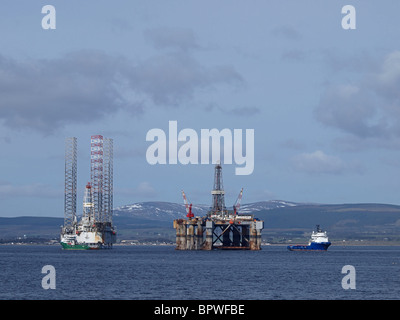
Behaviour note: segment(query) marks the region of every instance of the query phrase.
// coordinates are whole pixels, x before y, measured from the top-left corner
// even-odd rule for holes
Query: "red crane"
[[[237,213],[238,215],[238,213],[240,206],[241,201],[243,192],[243,188],[242,188],[235,203],[233,207],[235,216]]]
[[[189,204],[186,196],[183,190],[182,189],[182,193],[186,209],[187,213],[186,217],[187,216],[190,219],[194,217],[194,214],[192,212],[192,204]]]

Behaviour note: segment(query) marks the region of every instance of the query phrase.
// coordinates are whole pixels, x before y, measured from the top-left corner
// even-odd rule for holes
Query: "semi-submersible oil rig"
[[[173,225],[176,230],[176,250],[199,250],[230,249],[261,250],[261,232],[263,228],[263,221],[257,219],[251,214],[239,214],[240,202],[242,197],[243,189],[240,192],[237,200],[232,210],[227,210],[225,206],[225,193],[223,189],[222,168],[218,162],[215,167],[214,183],[214,187],[211,192],[212,196],[213,204],[206,216],[202,217],[195,216],[192,212],[192,204],[189,204],[184,192],[182,190],[187,212],[187,219],[175,219]]]

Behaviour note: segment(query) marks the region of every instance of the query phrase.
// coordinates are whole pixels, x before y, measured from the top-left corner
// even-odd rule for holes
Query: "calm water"
[[[289,252],[286,247],[266,246],[260,252],[244,251],[177,251],[171,246],[153,246],[115,247],[111,250],[97,251],[64,251],[58,246],[0,246],[0,299],[236,299],[240,300],[251,299],[400,299],[400,247],[332,247],[326,252]],[[341,285],[344,276],[341,272],[343,265],[353,265],[356,270],[356,290],[344,290]],[[43,265],[53,265],[56,271],[56,289],[43,290],[41,283],[44,276],[41,272]]]

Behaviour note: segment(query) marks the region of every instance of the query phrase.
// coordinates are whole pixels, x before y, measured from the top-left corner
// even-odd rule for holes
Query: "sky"
[[[146,140],[147,132],[158,127],[168,136],[169,121],[176,121],[178,130],[191,129],[200,135],[201,129],[243,129],[243,151],[247,145],[244,132],[248,129],[254,130],[254,169],[250,175],[235,175],[239,163],[222,163],[227,206],[233,205],[243,186],[243,203],[278,199],[297,202],[333,203],[381,203],[400,204],[400,71],[399,18],[400,2],[393,0],[374,1],[262,0],[243,1],[235,0],[101,1],[58,1],[2,0],[0,8],[0,217],[41,216],[64,217],[64,150],[66,137],[78,137],[78,214],[83,210],[81,204],[85,183],[90,180],[90,135],[100,134],[114,140],[114,207],[145,201],[183,202],[181,189],[193,204],[211,204],[214,164],[150,164],[145,154],[153,142]],[[342,7],[351,4],[355,10],[355,29],[342,28]],[[44,29],[42,7],[51,4],[55,9],[56,29]]]

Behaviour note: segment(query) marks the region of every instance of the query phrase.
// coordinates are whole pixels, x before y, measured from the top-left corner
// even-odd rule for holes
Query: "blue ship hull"
[[[287,249],[291,251],[326,251],[331,244],[331,242],[327,242],[317,243],[313,242],[309,245],[298,245],[288,246]]]

